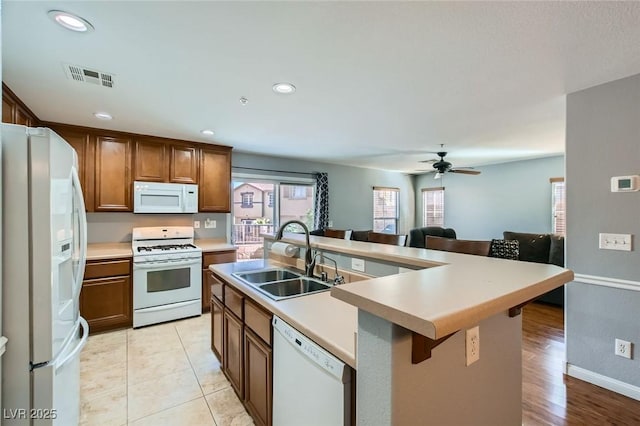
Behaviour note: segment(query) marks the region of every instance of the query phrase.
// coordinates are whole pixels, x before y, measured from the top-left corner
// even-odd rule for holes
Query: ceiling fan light
[[[435,179],[440,179],[442,175],[442,173],[438,171],[435,175],[434,178]]]

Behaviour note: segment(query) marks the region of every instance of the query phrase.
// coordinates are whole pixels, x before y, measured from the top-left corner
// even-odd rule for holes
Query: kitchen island
[[[255,297],[315,342],[357,369],[357,424],[521,424],[521,318],[519,308],[534,298],[571,280],[573,272],[556,266],[321,237],[311,237],[311,248],[337,260],[340,269],[350,271],[353,264],[367,272],[382,271],[386,276],[336,286],[329,292],[276,302],[260,294]],[[288,233],[281,241],[300,246],[299,259],[304,258],[305,236]],[[466,330],[479,326],[478,346],[471,350],[466,343]],[[232,281],[228,264],[210,268]],[[479,352],[479,360],[467,365],[468,351]],[[295,306],[306,318],[299,323]],[[266,248],[274,239],[266,237]],[[237,280],[233,283],[242,289],[243,284]],[[303,306],[314,307],[308,313]],[[328,304],[331,298],[340,303]]]

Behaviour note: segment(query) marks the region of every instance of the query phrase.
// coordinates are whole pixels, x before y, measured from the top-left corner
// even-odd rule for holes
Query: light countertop
[[[92,243],[87,245],[87,260],[95,260],[121,258],[128,257],[132,257],[133,253],[132,254],[131,242],[124,242],[122,243]],[[196,246],[202,248],[203,252],[209,252],[222,251],[237,250],[236,246],[227,243],[225,239],[196,239],[194,242]]]
[[[424,269],[332,287],[331,293],[333,297],[432,339],[438,339],[460,330],[474,326],[484,319],[524,303],[573,279],[573,272],[554,265],[533,263],[431,250],[312,236],[311,247],[367,258],[383,260]],[[304,246],[304,234],[286,234],[282,241]]]
[[[87,245],[87,260],[96,260],[120,258],[128,257],[132,257],[132,251],[131,242],[127,242],[123,243],[92,243]]]
[[[232,276],[231,273],[259,269],[269,266],[280,266],[277,262],[263,260],[212,265],[209,268],[255,302],[284,320],[295,328],[353,368],[356,369],[355,344],[355,335],[357,328],[357,312],[356,308],[331,296],[329,291],[277,301],[273,300],[257,290]]]
[[[217,239],[213,239],[197,239],[194,241],[195,245],[201,248],[205,252],[226,251],[233,250],[237,250],[237,246],[235,246],[226,242],[226,239],[222,238]]]

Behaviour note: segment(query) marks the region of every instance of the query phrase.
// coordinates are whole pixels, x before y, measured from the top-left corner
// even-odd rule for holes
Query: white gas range
[[[202,250],[194,245],[194,231],[192,227],[143,227],[133,228],[132,235],[133,265],[133,300],[134,304],[133,321],[133,328],[201,314],[202,270]]]

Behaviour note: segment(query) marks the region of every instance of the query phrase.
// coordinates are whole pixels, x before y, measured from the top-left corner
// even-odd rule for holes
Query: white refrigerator
[[[44,128],[28,128],[23,126],[3,124],[1,133],[2,141],[2,250],[3,262],[2,335],[7,336],[6,352],[2,358],[2,425],[78,425],[80,409],[80,353],[88,337],[88,324],[79,314],[79,298],[86,259],[86,215],[78,174],[78,160],[74,149],[52,130]]]

